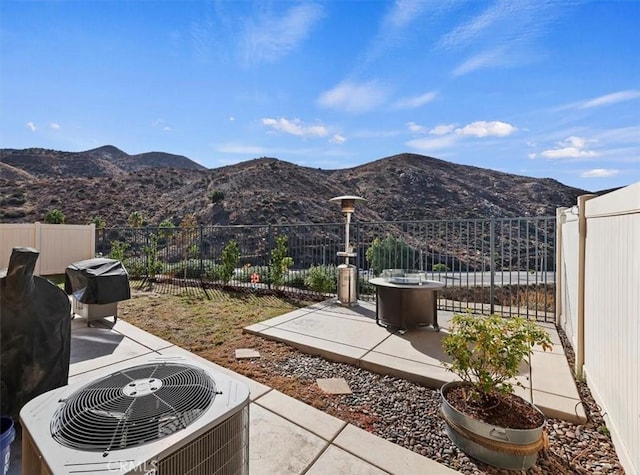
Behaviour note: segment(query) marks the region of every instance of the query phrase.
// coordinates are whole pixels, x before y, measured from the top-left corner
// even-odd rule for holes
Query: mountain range
[[[263,157],[219,168],[208,169],[184,156],[158,152],[130,155],[111,145],[82,152],[66,152],[39,148],[19,149],[0,149],[0,222],[28,222],[43,221],[47,213],[54,209],[61,210],[68,224],[85,224],[99,215],[108,227],[125,225],[128,217],[134,211],[141,213],[146,224],[153,226],[166,219],[178,224],[186,214],[193,213],[201,225],[229,225],[342,222],[340,208],[330,198],[346,194],[361,196],[367,200],[356,208],[357,219],[364,221],[386,221],[535,216],[553,216],[557,207],[574,205],[577,197],[587,191],[567,186],[551,178],[533,178],[453,163],[422,155],[404,153],[380,159],[352,168],[329,170],[301,166],[275,158]]]

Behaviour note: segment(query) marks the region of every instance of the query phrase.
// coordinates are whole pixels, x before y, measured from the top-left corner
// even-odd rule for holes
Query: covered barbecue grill
[[[117,321],[117,302],[131,298],[128,273],[120,261],[106,258],[95,258],[74,263],[67,267],[65,273],[65,292],[73,297],[73,309],[74,313],[86,318],[89,322],[93,320],[109,316],[113,316]]]

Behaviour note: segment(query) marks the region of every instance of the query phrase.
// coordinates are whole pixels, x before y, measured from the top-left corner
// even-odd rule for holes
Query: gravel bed
[[[550,446],[539,454],[537,465],[526,471],[511,471],[496,469],[469,458],[452,443],[444,431],[444,424],[439,416],[440,400],[439,391],[394,377],[381,375],[345,364],[328,361],[320,357],[296,353],[290,358],[271,367],[272,371],[288,378],[294,378],[309,384],[314,384],[317,378],[345,378],[353,394],[330,396],[328,413],[344,413],[345,408],[360,427],[388,440],[466,474],[502,474],[515,473],[538,474],[624,474],[602,417],[586,385],[578,382],[579,391],[589,419],[586,424],[580,425],[557,419],[548,419],[547,424]],[[568,360],[574,355],[569,352]]]

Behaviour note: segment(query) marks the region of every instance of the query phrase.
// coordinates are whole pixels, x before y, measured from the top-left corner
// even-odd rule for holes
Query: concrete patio
[[[108,319],[95,321],[89,328],[83,318],[72,320],[70,383],[88,382],[117,370],[133,366],[150,355],[178,356],[188,354],[216,371],[229,375],[247,384],[250,390],[250,473],[258,475],[349,473],[358,474],[459,473],[441,464],[378,437],[316,409],[273,389],[200,358],[172,344],[121,320],[114,324]],[[351,364],[379,373],[390,374],[436,388],[454,377],[441,366],[447,359],[441,348],[441,340],[447,333],[452,312],[439,312],[440,333],[425,329],[414,330],[403,334],[378,326],[375,321],[375,304],[363,302],[352,308],[342,307],[332,299],[247,327],[247,332],[287,343],[308,353]],[[552,352],[534,351],[531,370],[524,364],[519,378],[526,389],[517,389],[519,394],[529,400],[532,386],[534,403],[548,416],[584,424],[586,417],[558,335],[553,324],[543,324],[555,344]],[[12,459],[9,475],[21,474],[21,445],[17,439],[12,446]]]
[[[88,382],[112,372],[138,364],[150,355],[178,356],[188,354],[213,370],[228,375],[247,384],[250,390],[250,473],[256,475],[313,474],[402,474],[425,473],[437,475],[459,473],[436,462],[351,425],[275,390],[189,353],[185,350],[120,320],[114,325],[110,319],[94,321],[88,328],[84,319],[77,318],[72,321],[71,363],[69,383]],[[21,474],[21,446],[18,437],[11,446],[11,464],[8,474],[13,475]],[[264,327],[270,328],[273,322],[269,321]],[[342,313],[342,309],[336,308],[337,313]],[[319,306],[325,311],[329,307]],[[322,319],[325,314],[317,314]]]
[[[438,320],[442,331],[436,332],[429,329],[420,329],[409,331],[403,334],[377,325],[375,304],[361,301],[354,308],[342,307],[334,300],[329,300],[244,328],[248,332],[288,344],[308,353],[320,355],[328,359],[352,364],[377,373],[388,374],[416,382],[432,388],[439,388],[446,382],[454,380],[454,376],[443,367],[442,362],[449,361],[442,349],[441,340],[447,333],[453,312],[438,311]],[[558,334],[553,324],[541,323],[550,335],[553,345],[552,351],[545,352],[540,347],[534,350],[531,360],[531,368],[523,363],[518,379],[524,387],[515,389],[517,394],[536,404],[547,417],[558,418],[581,424],[586,422],[586,416]]]

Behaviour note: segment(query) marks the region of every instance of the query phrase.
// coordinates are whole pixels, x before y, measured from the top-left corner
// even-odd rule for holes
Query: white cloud
[[[306,126],[298,119],[289,120],[285,118],[273,119],[275,118],[262,118],[262,124],[274,130],[290,134],[295,136],[306,137],[323,137],[328,135],[328,131],[327,128],[321,125],[316,125]]]
[[[166,121],[162,119],[156,119],[152,121],[152,125],[154,128],[158,128],[164,131],[169,132],[173,130],[170,126],[166,125]]]
[[[528,154],[528,158],[532,160],[536,158],[537,156],[537,154],[533,152],[532,152]]]
[[[572,158],[576,158],[593,157],[599,155],[593,151],[589,151],[581,150],[575,147],[562,147],[564,148],[559,148],[547,150],[543,151],[541,155],[547,158],[553,159]]]
[[[373,109],[384,103],[388,94],[385,88],[379,86],[376,82],[372,81],[360,84],[347,81],[343,81],[332,89],[321,94],[317,101],[320,106],[328,108],[341,109],[347,112],[354,113],[362,113]]]
[[[331,143],[337,144],[341,144],[345,143],[347,139],[343,135],[339,134],[335,134],[330,140]]]
[[[32,132],[35,132],[37,129],[37,127],[34,122],[30,121],[31,122],[27,122],[26,125]]]
[[[425,127],[412,122],[407,123],[409,130],[415,133],[427,133],[435,138],[429,137],[425,137],[413,139],[404,144],[423,151],[437,150],[451,147],[460,141],[468,137],[484,138],[490,136],[504,137],[513,133],[517,130],[514,126],[505,122],[495,121],[476,121],[465,126],[456,128],[455,124],[441,124],[429,130]]]
[[[233,143],[227,143],[216,146],[215,151],[223,153],[239,154],[252,155],[264,155],[267,153],[267,149],[259,146],[246,145]]]
[[[230,116],[229,119],[229,121],[233,122],[234,120],[235,122],[235,118],[234,116]]]
[[[575,102],[559,106],[555,110],[560,111],[570,109],[588,109],[607,106],[640,98],[640,90],[625,90],[608,94],[593,98]]]
[[[598,156],[599,154],[594,151],[586,149],[588,142],[585,138],[575,136],[571,136],[557,144],[556,148],[546,150],[541,153],[543,157],[551,159],[574,158],[586,158]]]
[[[454,131],[455,127],[455,124],[443,124],[435,127],[430,130],[429,129],[429,134],[434,135],[439,135],[437,136],[449,134]]]
[[[480,53],[473,56],[455,68],[452,74],[456,77],[472,72],[479,69],[507,64],[508,62],[505,56],[505,47],[497,47],[497,48]]]
[[[410,97],[402,99],[398,101],[394,104],[394,107],[400,109],[417,108],[422,106],[433,101],[437,97],[437,93],[432,91],[418,96]]]
[[[640,90],[626,90],[609,94],[585,101],[577,106],[582,109],[599,107],[632,100],[640,98]]]
[[[509,11],[505,8],[507,4],[503,2],[498,2],[488,8],[482,13],[469,21],[454,28],[453,30],[441,37],[438,43],[438,47],[445,48],[455,47],[466,44],[471,43],[479,37],[484,32],[490,29],[491,26],[498,23],[508,15]]]
[[[56,130],[60,129],[60,125],[58,123],[52,122],[54,123],[50,123],[50,128]]]
[[[324,14],[322,6],[312,3],[306,3],[293,6],[283,13],[276,16],[266,16],[248,23],[244,32],[243,45],[243,54],[245,61],[248,65],[263,62],[274,62],[291,51],[308,36],[309,32],[314,25]]]
[[[518,129],[511,124],[499,121],[477,121],[467,125],[462,128],[455,129],[456,134],[464,136],[473,136],[478,137],[497,136],[502,137],[507,136],[515,132]]]
[[[385,17],[383,23],[385,27],[395,29],[401,29],[406,27],[421,15],[428,3],[420,0],[401,0],[395,2],[393,7]]]
[[[477,2],[477,5],[486,6],[479,14],[458,25],[441,37],[436,46],[444,51],[453,49],[470,51],[472,55],[452,72],[455,77],[486,67],[505,66],[509,67],[530,63],[539,59],[541,56],[534,42],[545,33],[553,22],[565,8],[558,2],[531,0],[511,0],[493,2]]]
[[[575,136],[571,136],[566,139],[565,143],[575,148],[581,149],[585,147],[588,141],[584,138]]]
[[[456,135],[451,134],[449,135],[443,136],[436,138],[421,138],[410,140],[404,144],[408,146],[418,150],[425,151],[430,151],[442,149],[451,147],[453,145],[457,142],[458,138]]]
[[[580,176],[583,178],[603,178],[617,176],[620,171],[616,169],[603,169],[593,169],[583,172]]]
[[[414,133],[425,133],[428,131],[427,127],[418,124],[412,121],[406,123],[407,126],[410,131]]]

